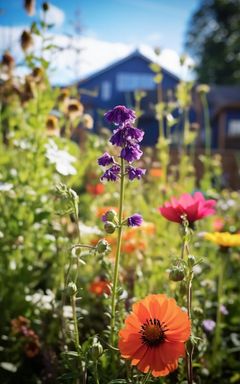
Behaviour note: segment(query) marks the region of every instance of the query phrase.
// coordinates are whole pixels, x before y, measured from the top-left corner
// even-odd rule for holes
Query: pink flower
[[[189,194],[184,194],[178,199],[173,197],[170,202],[166,202],[163,206],[159,208],[160,213],[167,219],[170,221],[176,222],[182,224],[182,216],[185,215],[190,225],[191,225],[196,221],[215,213],[215,209],[216,201],[214,200],[206,200],[201,192],[195,192],[193,196]]]

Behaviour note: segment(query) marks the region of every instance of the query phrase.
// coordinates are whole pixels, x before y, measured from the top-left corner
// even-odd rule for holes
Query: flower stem
[[[71,303],[73,315],[74,331],[74,341],[75,347],[78,357],[78,361],[80,364],[81,370],[83,370],[81,356],[81,347],[79,343],[79,336],[77,319],[76,306],[76,294],[75,294],[71,296]],[[78,383],[79,382],[77,378],[76,383]]]
[[[188,344],[187,359],[187,374],[188,384],[192,384],[193,382],[193,372],[192,363],[193,349],[193,345],[191,339],[190,339]],[[192,304],[192,286],[193,274],[192,270],[190,270],[189,275],[187,289],[187,311],[189,319],[192,320],[191,310]]]
[[[148,381],[151,375],[151,369],[144,378],[142,382],[142,384],[146,384]]]
[[[221,302],[223,294],[223,286],[224,270],[225,266],[224,263],[224,259],[222,256],[219,265],[218,284],[218,289],[217,296],[218,294],[217,300],[218,300],[217,304],[217,308],[216,323],[215,334],[213,344],[213,355],[215,358],[219,355],[218,351],[219,351],[221,336]],[[216,360],[216,362],[218,362],[219,363],[220,362]]]
[[[99,379],[98,370],[98,366],[97,368],[98,361],[96,360],[94,364],[95,378],[95,380],[96,384],[100,384]]]
[[[121,159],[121,166],[120,187],[119,213],[118,217],[119,223],[118,231],[117,246],[115,264],[114,268],[113,285],[112,292],[111,311],[111,315],[110,336],[110,344],[113,345],[114,343],[115,317],[116,319],[116,297],[118,281],[119,266],[120,260],[121,243],[122,237],[122,215],[123,211],[124,189],[124,178],[125,170],[124,161],[125,160]]]
[[[190,338],[187,344],[187,380],[188,384],[192,384],[193,382],[193,365],[192,360],[194,347],[190,337]],[[192,315],[191,311],[192,307],[192,282],[194,274],[191,266],[189,266],[189,271],[187,281],[187,311],[190,322],[192,319]],[[182,251],[181,257],[184,258],[185,250],[188,256],[190,253],[189,247],[189,243],[186,238],[186,232],[183,238]],[[187,229],[187,227],[185,227],[185,232]]]

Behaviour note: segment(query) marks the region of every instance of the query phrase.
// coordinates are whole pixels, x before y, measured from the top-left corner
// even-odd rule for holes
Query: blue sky
[[[197,0],[93,0],[55,0],[51,3],[61,9],[65,13],[64,24],[57,29],[66,32],[73,32],[72,26],[76,18],[75,14],[76,10],[80,10],[80,19],[83,29],[82,34],[113,42],[118,42],[136,44],[142,42],[152,44],[159,44],[164,48],[169,48],[181,53],[183,49],[184,37],[190,16],[200,2]],[[3,10],[0,20],[0,25],[25,25],[29,24],[30,19],[23,10],[22,4],[23,0],[0,0],[0,6]],[[42,2],[37,0],[37,7],[39,8]]]
[[[93,47],[90,56],[86,58],[89,63],[83,69],[84,75],[88,67],[90,72],[97,70],[102,66],[123,56],[133,49],[143,45],[147,48],[153,48],[159,45],[165,52],[165,58],[162,65],[169,64],[171,68],[174,53],[180,54],[184,52],[184,40],[188,23],[192,14],[199,4],[200,0],[66,0],[52,0],[51,15],[57,23],[56,27],[51,31],[60,41],[64,41],[63,34],[75,34],[74,25],[79,21],[82,27],[83,46],[86,51],[85,56],[89,50],[87,44],[94,46],[96,42],[96,58],[93,57]],[[36,0],[37,12],[30,18],[22,8],[23,0],[0,0],[0,27],[3,34],[0,44],[0,49],[12,48],[14,40],[19,39],[19,32],[16,27],[29,26],[32,21],[39,17],[42,1]],[[102,56],[100,51],[104,48]],[[19,56],[19,51],[15,52]]]

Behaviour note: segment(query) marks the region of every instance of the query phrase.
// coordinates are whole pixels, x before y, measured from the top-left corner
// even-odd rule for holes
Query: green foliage
[[[187,48],[196,60],[196,70],[198,81],[203,83],[230,84],[240,84],[240,70],[239,72],[240,59],[238,54],[239,50],[240,37],[239,33],[240,23],[240,5],[239,0],[202,0],[197,10],[192,17],[187,36],[186,45]]]
[[[201,235],[205,231],[213,231],[220,225],[222,231],[239,232],[239,193],[220,189],[221,159],[217,156],[202,155],[200,159],[205,171],[200,183],[204,195],[218,199],[217,221],[211,218],[197,223],[194,234],[186,221],[184,229],[162,218],[157,209],[169,198],[194,191],[197,185],[194,164],[194,145],[195,133],[190,131],[188,112],[191,101],[192,83],[181,82],[177,90],[176,103],[161,97],[161,68],[154,64],[150,67],[156,74],[159,98],[154,108],[160,129],[166,119],[166,130],[162,130],[156,150],[145,149],[142,166],[147,169],[145,178],[137,184],[133,181],[127,184],[125,194],[124,219],[134,212],[142,213],[145,224],[138,228],[124,228],[121,253],[120,282],[116,294],[117,307],[114,328],[115,346],[109,344],[113,268],[117,241],[115,230],[119,225],[116,216],[119,200],[119,185],[113,183],[106,186],[99,184],[100,171],[95,165],[101,151],[109,150],[107,141],[88,133],[79,145],[70,139],[78,126],[84,133],[83,117],[76,90],[61,90],[50,86],[48,79],[48,61],[44,58],[26,54],[26,61],[30,72],[19,84],[11,71],[5,71],[9,79],[1,85],[0,196],[0,252],[0,330],[0,383],[15,383],[80,382],[108,384],[113,383],[144,383],[147,377],[120,357],[117,345],[118,333],[134,302],[151,293],[164,293],[175,298],[180,306],[186,306],[189,285],[193,283],[192,312],[192,335],[187,348],[193,348],[194,381],[204,383],[238,383],[240,341],[239,330],[239,253],[237,248],[225,253],[224,288],[220,299],[228,311],[222,316],[218,358],[213,355],[213,334],[203,328],[203,319],[216,320],[218,302],[217,281],[221,267],[218,247],[205,242]],[[177,159],[171,159],[170,149],[174,139],[171,128],[178,122],[172,115],[177,103],[181,106],[184,131],[178,142],[180,150]],[[162,379],[149,378],[148,383],[182,383],[185,379],[185,361],[181,359],[177,371]],[[56,49],[42,35],[49,26],[37,23],[32,25],[31,32],[44,40],[44,50]],[[110,227],[114,226],[114,232],[105,233],[101,217],[107,207]],[[142,115],[141,102],[146,94],[140,91],[136,93],[137,117]],[[27,331],[35,342],[35,356],[27,350]],[[77,115],[71,114],[67,106],[74,101],[77,106]],[[27,323],[24,329],[17,329],[16,320],[21,321]]]

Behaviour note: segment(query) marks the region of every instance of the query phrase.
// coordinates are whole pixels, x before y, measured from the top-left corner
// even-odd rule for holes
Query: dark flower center
[[[167,329],[165,328],[165,324],[160,322],[158,319],[154,318],[155,319],[147,319],[145,323],[141,326],[141,330],[138,332],[142,335],[141,336],[142,343],[150,347],[154,347],[157,346],[162,343],[165,339],[165,332]]]

